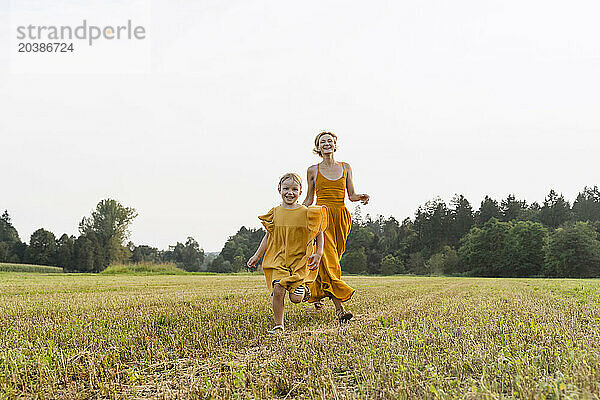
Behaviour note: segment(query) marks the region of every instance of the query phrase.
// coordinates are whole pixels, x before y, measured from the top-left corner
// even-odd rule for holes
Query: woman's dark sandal
[[[347,311],[339,311],[337,314],[338,321],[341,323],[345,323],[349,321],[349,320],[353,318],[353,314],[351,312]]]

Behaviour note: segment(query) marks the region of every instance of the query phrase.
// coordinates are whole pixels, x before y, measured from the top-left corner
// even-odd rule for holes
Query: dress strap
[[[346,171],[344,165],[344,163],[342,162],[340,162],[342,166],[343,172],[343,176],[347,175],[346,174]]]

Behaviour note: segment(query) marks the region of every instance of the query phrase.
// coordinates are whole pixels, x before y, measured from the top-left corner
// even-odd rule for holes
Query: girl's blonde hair
[[[295,182],[299,184],[301,190],[302,188],[302,181],[299,175],[295,173],[290,172],[283,175],[280,179],[278,185],[278,191],[281,191],[281,186],[284,181],[290,178],[294,180]]]
[[[321,131],[315,138],[314,145],[315,146],[313,150],[314,153],[322,157],[322,153],[319,149],[319,141],[322,136],[327,134],[332,136],[336,145],[337,141],[337,137],[334,133],[325,131]],[[336,149],[334,149],[335,153]]]

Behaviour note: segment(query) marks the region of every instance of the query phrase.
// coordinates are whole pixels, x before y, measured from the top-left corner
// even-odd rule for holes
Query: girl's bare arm
[[[323,254],[323,250],[324,238],[323,231],[320,231],[316,238],[316,248],[315,252],[318,254],[322,255]]]
[[[308,265],[310,270],[314,270],[318,268],[321,259],[323,254],[323,250],[324,238],[323,233],[321,230],[316,237],[316,248],[314,253],[309,257],[308,261]]]
[[[258,248],[253,256],[248,260],[247,265],[248,267],[253,268],[254,268],[256,264],[261,257],[265,253],[269,236],[269,232],[266,232]]]

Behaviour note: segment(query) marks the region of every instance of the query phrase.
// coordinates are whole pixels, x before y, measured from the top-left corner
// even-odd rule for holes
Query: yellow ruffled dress
[[[316,277],[317,271],[310,271],[307,265],[308,257],[314,253],[314,241],[318,233],[327,228],[327,212],[325,207],[319,206],[313,206],[307,207],[303,205],[295,209],[287,209],[280,206],[274,207],[266,214],[258,217],[269,234],[267,246],[262,265],[268,289],[273,290],[273,281],[277,280],[288,291],[293,292],[297,287],[312,282]]]
[[[333,296],[344,302],[351,298],[355,290],[344,282],[341,278],[341,269],[340,260],[345,250],[345,243],[351,227],[351,216],[344,202],[346,190],[346,172],[344,167],[342,177],[336,180],[330,180],[324,177],[318,169],[315,184],[317,200],[316,205],[326,206],[328,217],[328,225],[324,233],[323,254],[316,279],[309,286],[311,296],[308,302],[315,302],[325,297]]]

